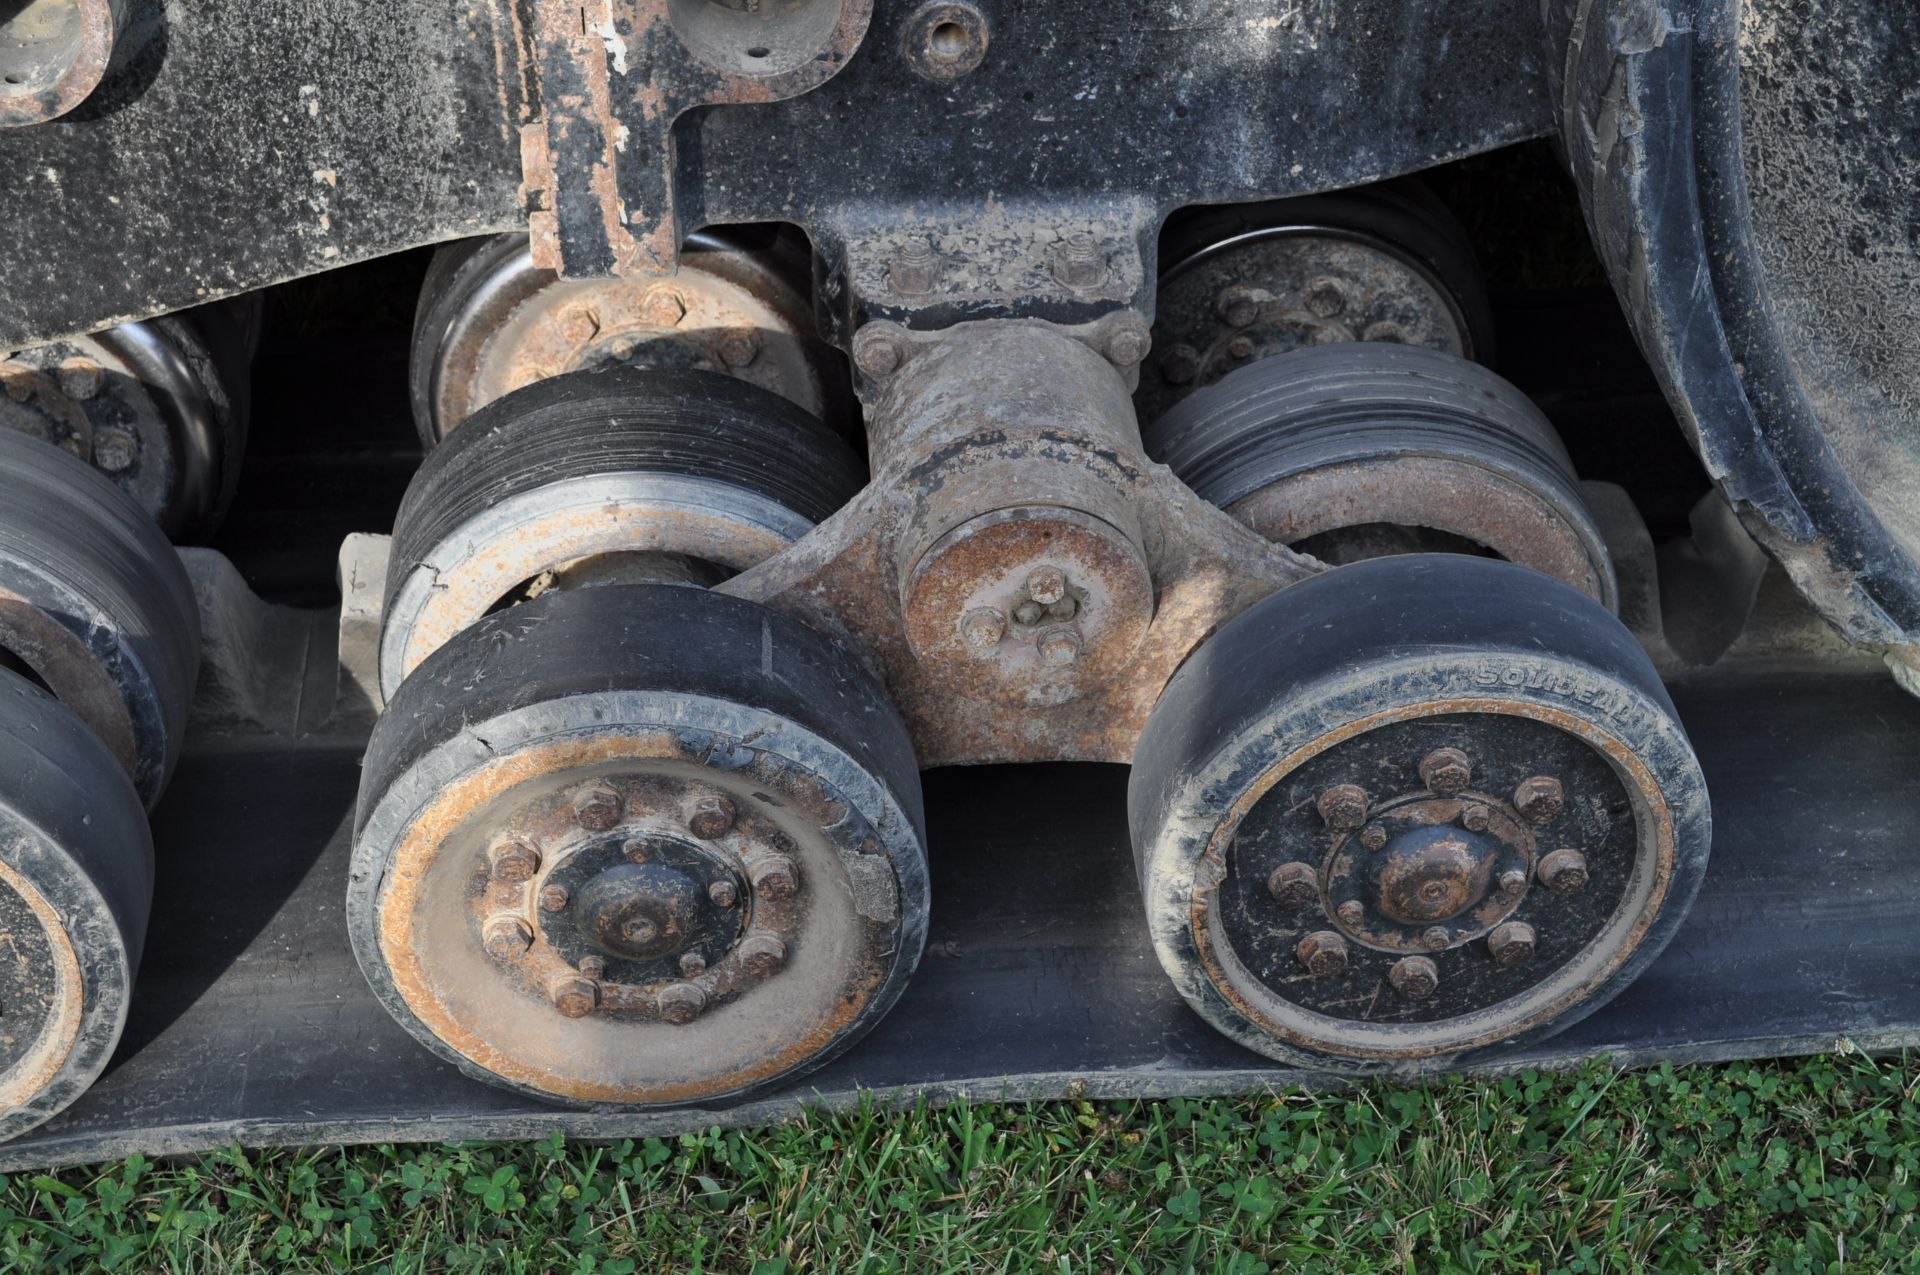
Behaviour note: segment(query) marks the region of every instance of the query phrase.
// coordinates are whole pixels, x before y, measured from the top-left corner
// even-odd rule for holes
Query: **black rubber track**
[[[1471,243],[1453,213],[1422,182],[1405,178],[1354,190],[1282,200],[1195,210],[1172,218],[1159,245],[1163,272],[1171,272],[1189,257],[1213,244],[1271,227],[1296,226],[1343,230],[1384,245],[1423,266],[1457,307],[1467,356],[1488,366],[1494,363],[1494,328],[1492,312]]]
[[[46,609],[86,641],[125,696],[133,723],[136,754],[135,787],[149,809],[157,801],[179,756],[198,668],[200,639],[198,611],[191,585],[178,556],[142,509],[92,467],[45,443],[10,431],[0,431],[0,584]]]
[[[1266,1037],[1212,988],[1184,924],[1156,938],[1176,984],[1201,1013],[1249,1048],[1304,1066],[1346,1071],[1449,1071],[1546,1038],[1580,1020],[1625,988],[1659,953],[1681,924],[1704,875],[1710,847],[1711,820],[1704,780],[1670,698],[1642,648],[1616,618],[1575,589],[1533,571],[1496,560],[1452,555],[1412,555],[1355,562],[1288,587],[1240,615],[1200,648],[1171,681],[1148,720],[1136,750],[1127,794],[1135,861],[1151,917],[1183,915],[1192,866],[1226,809],[1280,759],[1332,729],[1395,706],[1461,698],[1545,702],[1603,728],[1645,761],[1670,804],[1675,826],[1674,862],[1666,900],[1633,954],[1587,997],[1557,1017],[1495,1046],[1400,1065],[1325,1056]],[[1529,689],[1488,674],[1513,667],[1544,671],[1549,689]]]
[[[1554,491],[1559,508],[1583,509],[1571,458],[1543,413],[1519,389],[1477,364],[1440,351],[1383,343],[1346,343],[1301,349],[1253,363],[1184,398],[1144,431],[1148,455],[1170,467],[1203,498],[1224,508],[1283,477],[1365,457],[1396,453],[1509,457]]]
[[[36,889],[59,916],[81,964],[82,1007],[78,1036],[65,1062],[31,1099],[0,1114],[0,1141],[38,1125],[76,1099],[108,1064],[126,1021],[132,982],[142,950],[153,894],[153,845],[140,799],[108,749],[65,707],[23,678],[0,669],[0,858]],[[9,1004],[4,1009],[12,1016],[21,1006]]]
[[[623,472],[664,473],[712,478],[764,496],[817,524],[858,493],[867,478],[862,460],[818,419],[777,394],[722,374],[689,370],[620,369],[570,374],[519,389],[478,411],[430,453],[410,485],[397,516],[387,588],[389,604],[412,570],[441,539],[475,515],[508,497],[567,479]]]

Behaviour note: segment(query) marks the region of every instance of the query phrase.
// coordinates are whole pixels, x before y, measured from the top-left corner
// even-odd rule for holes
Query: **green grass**
[[[1223,1100],[960,1107],[814,1117],[792,1126],[595,1146],[540,1143],[226,1153],[166,1166],[141,1161],[8,1179],[0,1190],[0,1260],[15,1269],[227,1270],[924,1272],[1725,1270],[1742,1271],[1920,1270],[1915,1178],[1920,1169],[1920,1073],[1912,1062],[1846,1053],[1823,1059],[1619,1073],[1595,1066],[1575,1074]]]

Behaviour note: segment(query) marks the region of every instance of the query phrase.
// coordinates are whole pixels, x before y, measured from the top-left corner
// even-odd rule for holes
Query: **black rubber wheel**
[[[1704,779],[1659,678],[1627,630],[1588,598],[1542,575],[1489,559],[1420,554],[1348,565],[1283,590],[1232,621],[1179,671],[1154,709],[1137,748],[1129,790],[1130,826],[1155,949],[1186,1000],[1225,1034],[1266,1055],[1308,1068],[1351,1072],[1431,1072],[1471,1065],[1565,1029],[1613,997],[1656,957],[1682,922],[1706,868],[1712,828]]]
[[[118,763],[94,734],[71,712],[24,678],[0,669],[0,930],[8,939],[8,959],[0,964],[0,1002],[8,1026],[0,1035],[0,1139],[12,1138],[46,1121],[82,1094],[106,1066],[121,1035],[145,933],[153,886],[153,848],[141,803]]]
[[[429,652],[541,574],[592,556],[626,552],[665,553],[711,565],[720,579],[748,568],[800,537],[857,493],[866,478],[860,458],[818,420],[769,391],[712,372],[619,370],[571,375],[533,384],[490,404],[431,452],[409,487],[396,520],[387,585],[380,672],[387,695]]]
[[[157,801],[179,756],[198,667],[200,636],[197,605],[186,572],[172,547],[138,505],[94,469],[46,443],[0,430],[0,654],[48,689],[103,739],[149,808]]]
[[[1571,460],[1549,421],[1521,391],[1478,364],[1439,351],[1380,343],[1351,343],[1298,350],[1246,366],[1183,399],[1144,432],[1145,448],[1202,496],[1270,538],[1338,563],[1395,551],[1425,547],[1491,554],[1553,575],[1611,608],[1618,604],[1615,577],[1600,526],[1584,501]]]
[[[346,912],[356,955],[379,999],[423,1044],[478,1078],[547,1100],[590,1106],[668,1105],[724,1100],[804,1073],[845,1048],[884,1014],[904,988],[924,946],[928,901],[920,784],[910,739],[882,689],[845,651],[801,624],[741,598],[670,585],[618,585],[551,593],[484,619],[431,656],[402,686],[375,727],[365,762]]]

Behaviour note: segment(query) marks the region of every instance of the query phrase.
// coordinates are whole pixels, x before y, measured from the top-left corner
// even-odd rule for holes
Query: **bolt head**
[[[1439,972],[1433,961],[1425,956],[1408,956],[1397,961],[1389,970],[1389,981],[1399,995],[1406,1000],[1420,1000],[1431,996],[1437,989],[1439,982]]]
[[[1192,346],[1182,343],[1167,348],[1160,357],[1159,364],[1162,377],[1169,385],[1189,385],[1198,374],[1201,362],[1199,354]]]
[[[768,977],[777,972],[783,967],[786,959],[786,947],[783,941],[776,936],[763,934],[750,934],[741,941],[738,950],[743,966],[751,973],[758,977]]]
[[[588,831],[599,832],[608,831],[618,823],[623,814],[623,800],[617,791],[605,784],[595,784],[577,794],[574,800],[575,817],[580,826]]]
[[[903,295],[921,295],[931,291],[942,273],[939,257],[929,242],[923,240],[914,240],[901,245],[888,267],[889,285],[894,292]]]
[[[1564,807],[1564,788],[1556,777],[1540,775],[1523,779],[1514,791],[1513,805],[1531,824],[1540,825],[1550,822],[1560,814]]]
[[[1055,621],[1065,621],[1073,619],[1078,613],[1078,603],[1073,597],[1069,596],[1049,605],[1046,609],[1046,618]]]
[[[1327,827],[1335,831],[1351,831],[1361,827],[1367,820],[1369,798],[1365,790],[1354,784],[1339,784],[1326,789],[1316,799],[1315,808]]]
[[[96,431],[93,440],[93,463],[104,473],[115,474],[124,472],[133,466],[138,454],[139,446],[137,437],[129,431],[114,427],[106,427]]]
[[[483,931],[484,948],[491,956],[501,960],[510,960],[522,955],[530,948],[533,938],[532,929],[521,917],[509,915],[499,915],[489,919]]]
[[[1088,232],[1073,232],[1057,243],[1053,252],[1050,266],[1056,281],[1066,287],[1077,290],[1095,288],[1108,277],[1108,265],[1096,239]]]
[[[1111,362],[1120,367],[1131,367],[1141,362],[1152,348],[1150,332],[1131,323],[1120,327],[1109,336],[1105,348],[1106,355]]]
[[[677,963],[679,969],[684,978],[692,978],[704,973],[707,967],[706,959],[696,952],[687,952],[680,957]]]
[[[1589,883],[1589,867],[1584,855],[1578,849],[1562,848],[1553,851],[1542,857],[1536,870],[1540,883],[1555,895],[1569,895],[1582,889]]]
[[[791,898],[799,890],[797,872],[790,858],[784,855],[769,855],[750,866],[750,879],[754,893],[775,901]]]
[[[1384,826],[1377,823],[1370,823],[1359,833],[1359,839],[1362,846],[1369,851],[1378,851],[1384,848],[1389,839],[1388,834]]]
[[[969,647],[979,650],[989,649],[1000,643],[1004,636],[1007,622],[1004,614],[998,608],[978,608],[967,613],[962,621],[961,628],[963,639]]]
[[[1064,573],[1060,568],[1049,565],[1040,565],[1031,570],[1026,583],[1029,596],[1033,601],[1045,605],[1060,601],[1065,594],[1066,582]]]
[[[607,963],[604,958],[597,955],[589,955],[581,960],[578,965],[578,969],[584,977],[595,980],[600,980],[605,975]]]
[[[708,896],[715,905],[722,908],[732,908],[737,901],[737,889],[731,881],[720,880],[712,883],[708,889]]]
[[[524,839],[510,837],[497,840],[488,850],[489,873],[494,880],[508,884],[522,884],[531,879],[537,872],[541,862],[540,851]]]
[[[630,862],[637,863],[646,863],[652,859],[652,849],[647,839],[643,837],[633,837],[624,843],[623,848],[624,857]]]
[[[1338,315],[1345,309],[1347,302],[1345,290],[1340,281],[1329,276],[1320,276],[1308,281],[1302,291],[1302,301],[1309,312],[1321,318],[1331,318]]]
[[[57,377],[62,392],[75,401],[89,400],[100,394],[105,382],[105,371],[92,359],[82,357],[65,360],[58,368]]]
[[[650,289],[643,300],[639,313],[643,322],[654,327],[676,327],[686,315],[687,309],[684,298],[679,291],[669,286],[660,285]]]
[[[1222,321],[1235,328],[1244,328],[1250,326],[1258,319],[1261,305],[1261,297],[1255,290],[1243,284],[1233,284],[1224,289],[1216,300],[1216,313]]]
[[[1039,603],[1028,600],[1020,603],[1014,608],[1013,617],[1016,622],[1025,625],[1037,624],[1045,617],[1046,611]]]
[[[1417,770],[1423,784],[1436,794],[1443,796],[1456,796],[1468,786],[1472,773],[1470,760],[1464,751],[1453,747],[1441,747],[1429,752],[1418,764]]]
[[[1436,951],[1444,950],[1451,944],[1452,938],[1451,931],[1441,926],[1433,926],[1426,929],[1422,935],[1422,942],[1429,950]]]
[[[1496,927],[1490,934],[1487,941],[1489,953],[1497,966],[1504,969],[1521,965],[1532,958],[1535,946],[1535,934],[1533,928],[1525,922],[1507,921]]]
[[[563,1015],[570,1018],[582,1018],[592,1013],[597,1004],[598,992],[596,985],[590,980],[578,974],[558,976],[549,986],[549,992],[553,1005]]]
[[[1326,977],[1340,974],[1346,969],[1348,960],[1346,940],[1334,931],[1316,931],[1302,938],[1296,948],[1296,956],[1313,977]]]
[[[559,326],[562,337],[573,345],[583,345],[593,340],[598,334],[601,326],[598,314],[592,307],[582,305],[568,308],[560,317]]]
[[[36,386],[36,376],[31,368],[17,363],[8,363],[0,366],[0,387],[13,402],[24,402],[33,396]]]
[[[1525,890],[1527,882],[1527,873],[1517,868],[1507,870],[1501,873],[1498,882],[1501,893],[1510,896],[1517,895]]]
[[[1318,897],[1318,874],[1309,864],[1295,861],[1279,865],[1269,875],[1267,887],[1272,898],[1283,906],[1291,908],[1301,908],[1311,905]]]
[[[696,1020],[705,1009],[707,1000],[705,992],[695,984],[682,982],[669,985],[658,993],[657,1000],[661,1017],[671,1023],[683,1026]]]
[[[717,344],[717,352],[722,363],[728,367],[737,369],[753,364],[761,349],[758,333],[751,329],[738,329],[722,335]]]
[[[866,375],[878,379],[892,375],[899,367],[903,354],[900,342],[893,332],[875,325],[867,325],[858,331],[853,340],[852,351],[855,362]]]
[[[1072,665],[1081,654],[1083,643],[1078,634],[1070,630],[1061,629],[1048,632],[1040,639],[1039,652],[1044,663],[1053,668],[1062,669]]]
[[[1357,928],[1366,921],[1366,908],[1360,901],[1351,899],[1343,902],[1336,908],[1335,913],[1337,919],[1348,926]]]
[[[544,911],[557,912],[563,910],[567,907],[570,897],[568,890],[563,886],[556,884],[548,884],[539,891],[539,905]]]
[[[726,835],[734,825],[736,817],[736,807],[726,796],[714,794],[700,797],[688,822],[689,831],[697,838],[704,840],[715,840]]]
[[[1490,812],[1486,806],[1478,804],[1471,804],[1463,807],[1460,816],[1462,826],[1473,832],[1484,832],[1490,824]]]
[[[1251,339],[1243,335],[1233,338],[1226,347],[1228,355],[1237,360],[1245,360],[1252,356],[1254,347]]]

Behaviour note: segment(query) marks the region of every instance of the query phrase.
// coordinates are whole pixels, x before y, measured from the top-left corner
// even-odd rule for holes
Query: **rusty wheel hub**
[[[689,1023],[706,1010],[733,1002],[782,970],[789,949],[803,941],[805,906],[792,840],[772,818],[752,810],[737,816],[734,801],[700,780],[641,770],[607,775],[578,791],[548,791],[507,817],[488,852],[472,865],[473,935],[496,962],[501,976],[528,997],[546,997],[568,1018],[599,1014],[622,1020]]]

